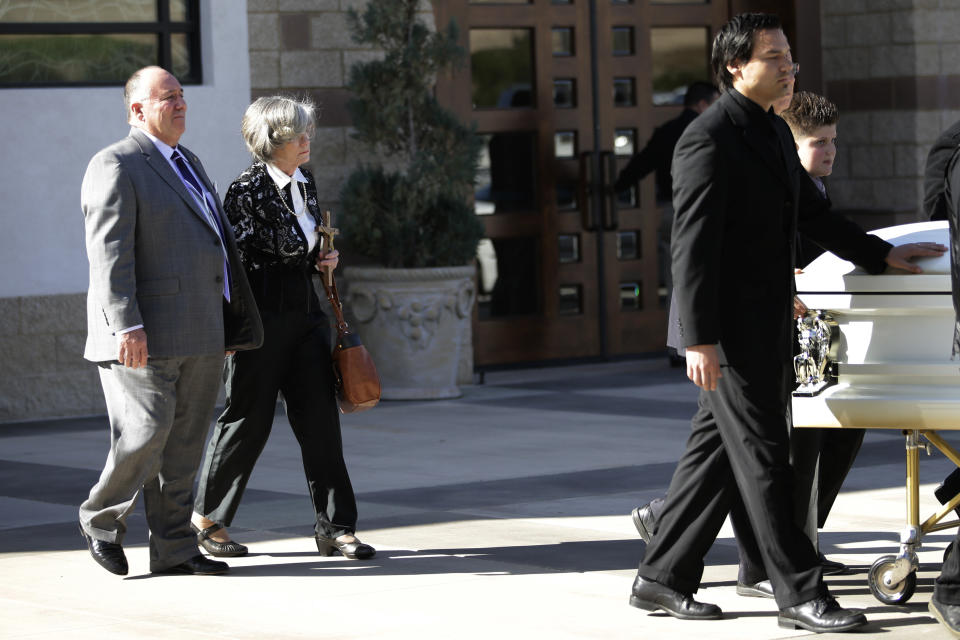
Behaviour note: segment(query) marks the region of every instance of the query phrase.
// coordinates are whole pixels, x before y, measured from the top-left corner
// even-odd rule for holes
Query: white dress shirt
[[[313,250],[318,240],[315,220],[307,208],[303,195],[306,191],[307,180],[298,167],[291,177],[270,163],[265,164],[267,173],[271,177],[282,197],[282,192],[287,185],[296,180],[296,184],[291,186],[291,195],[293,202],[293,208],[297,221],[308,243],[308,253]]]

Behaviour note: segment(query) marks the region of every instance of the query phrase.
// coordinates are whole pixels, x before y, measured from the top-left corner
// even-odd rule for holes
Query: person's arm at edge
[[[663,136],[661,131],[658,127],[654,132],[644,148],[632,156],[622,171],[618,174],[614,186],[614,192],[621,192],[631,187],[656,169],[658,155],[663,152],[661,148],[663,144],[662,140]]]
[[[135,369],[146,364],[148,357],[147,339],[136,298],[135,245],[136,221],[136,197],[132,183],[123,170],[119,159],[102,153],[92,159],[85,174],[81,189],[81,204],[85,221],[85,242],[90,266],[90,290],[108,325],[117,337],[118,345],[117,361]]]

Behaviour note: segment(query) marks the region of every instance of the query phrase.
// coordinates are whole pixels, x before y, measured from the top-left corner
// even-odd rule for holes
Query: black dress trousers
[[[939,602],[955,606],[960,606],[960,553],[958,549],[960,545],[960,532],[957,537],[951,542],[945,553],[940,576],[936,579],[933,595]]]
[[[794,496],[795,520],[819,552],[818,530],[823,527],[860,449],[865,433],[865,429],[829,429],[795,428],[790,425],[789,430],[791,465],[794,471]],[[742,514],[739,518],[735,504],[730,514],[739,545],[740,557],[741,581],[756,582],[767,577],[755,537],[743,525],[746,521]]]
[[[789,464],[790,446],[785,422],[784,367],[774,359],[767,359],[772,365],[725,366],[716,391],[701,391],[687,447],[672,478],[656,536],[648,546],[638,574],[684,593],[696,593],[702,576],[704,558],[731,508],[736,506],[738,490],[780,609],[809,601],[824,592],[818,556],[810,540],[796,524],[793,506],[793,472]]]
[[[795,521],[819,552],[818,529],[823,527],[829,513],[855,460],[865,433],[864,429],[827,429],[793,428],[791,418],[790,405],[795,384],[792,366],[787,366],[784,375],[784,394],[787,404],[786,425],[790,447],[790,460],[794,475],[793,493]],[[740,558],[740,582],[755,583],[768,578],[757,542],[749,523],[745,508],[738,496],[732,505],[730,517],[736,536]]]
[[[289,421],[300,446],[309,492],[316,514],[316,534],[331,538],[355,532],[357,517],[356,500],[343,456],[338,409],[335,396],[328,323],[322,313],[298,311],[261,311],[265,337],[261,349],[236,353],[228,358],[224,373],[228,403],[214,428],[199,480],[195,511],[224,526],[231,524],[254,466],[268,438],[274,418],[278,394],[282,395]]]

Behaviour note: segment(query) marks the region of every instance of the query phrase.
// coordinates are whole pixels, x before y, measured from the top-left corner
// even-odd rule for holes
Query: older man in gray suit
[[[147,67],[134,73],[125,86],[125,106],[131,129],[129,136],[97,153],[88,165],[81,191],[90,274],[87,305],[88,329],[85,358],[98,364],[110,421],[111,443],[104,470],[80,508],[80,528],[93,558],[108,571],[123,576],[129,569],[121,544],[126,530],[125,521],[142,489],[150,538],[150,572],[158,573],[210,574],[227,572],[228,566],[200,555],[190,525],[193,483],[216,400],[224,353],[258,347],[262,341],[262,326],[220,201],[197,156],[177,144],[185,129],[186,106],[182,88],[174,76],[159,67]]]

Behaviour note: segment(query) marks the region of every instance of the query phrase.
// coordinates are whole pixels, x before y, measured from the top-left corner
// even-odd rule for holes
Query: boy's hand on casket
[[[712,344],[688,346],[686,352],[687,374],[689,379],[699,387],[710,392],[717,389],[717,380],[722,377],[716,346]]]
[[[938,243],[930,242],[919,242],[917,243],[909,243],[893,247],[887,255],[885,261],[889,266],[905,270],[914,273],[922,273],[923,270],[917,265],[909,261],[916,257],[936,257],[941,255],[949,249],[946,246]]]

